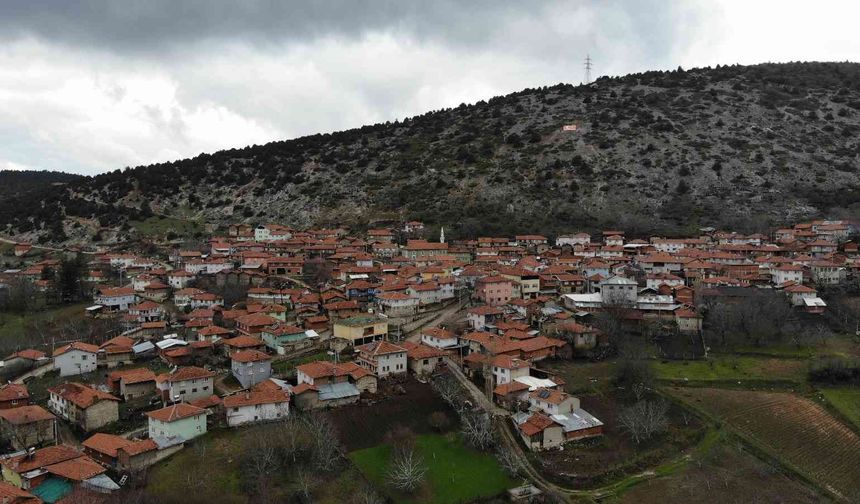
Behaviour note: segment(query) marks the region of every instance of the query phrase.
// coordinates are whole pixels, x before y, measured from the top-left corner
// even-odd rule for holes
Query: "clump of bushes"
[[[809,372],[809,380],[813,382],[837,385],[860,384],[860,360],[838,359],[827,359],[816,363],[812,366]]]

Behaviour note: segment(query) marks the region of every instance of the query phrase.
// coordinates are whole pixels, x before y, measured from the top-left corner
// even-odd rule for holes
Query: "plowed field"
[[[706,388],[672,388],[671,393],[725,422],[730,427],[776,457],[825,488],[851,502],[857,502],[860,497],[860,437],[814,402],[791,393],[746,391]]]

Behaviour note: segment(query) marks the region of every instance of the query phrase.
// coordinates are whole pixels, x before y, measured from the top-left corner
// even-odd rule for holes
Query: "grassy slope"
[[[79,303],[22,315],[7,313],[0,313],[0,351],[7,352],[17,346],[24,348],[35,344],[28,335],[26,328],[26,323],[36,321],[60,325],[74,319],[85,318],[84,308],[92,303]]]
[[[129,224],[137,230],[142,236],[163,236],[172,231],[178,236],[190,236],[199,234],[203,232],[203,227],[199,222],[174,218],[170,218],[157,216],[153,216],[143,221],[131,221]]]
[[[428,467],[426,488],[414,497],[392,494],[397,502],[430,502],[443,504],[450,503],[469,502],[479,498],[492,496],[516,485],[501,469],[492,455],[481,453],[465,447],[454,434],[444,435],[423,435],[417,437],[416,444]],[[350,458],[368,478],[382,488],[384,484],[385,472],[390,454],[390,445],[381,445],[376,447],[352,452]]]
[[[860,389],[856,388],[828,388],[820,391],[826,399],[844,418],[852,423],[855,427],[860,428]]]
[[[806,362],[796,359],[782,359],[762,357],[722,355],[717,355],[701,361],[668,361],[654,362],[653,367],[659,379],[668,380],[680,380],[701,381],[758,380],[804,382],[808,367]]]

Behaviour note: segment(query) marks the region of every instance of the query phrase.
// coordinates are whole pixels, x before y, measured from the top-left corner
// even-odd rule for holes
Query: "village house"
[[[134,472],[144,469],[160,461],[181,450],[184,446],[182,442],[175,442],[171,444],[159,445],[154,439],[137,440],[129,439],[116,435],[104,433],[95,433],[82,443],[84,453],[101,464],[114,470]]]
[[[376,378],[372,373],[353,362],[334,363],[327,361],[315,361],[310,363],[300,365],[296,367],[298,385],[305,384],[315,386],[347,381],[355,383],[361,391],[376,392]]]
[[[592,415],[581,408],[578,399],[556,389],[539,388],[529,393],[528,398],[530,405],[529,412],[517,412],[513,418],[521,437],[527,446],[533,450],[543,450],[556,447],[570,441],[602,435],[603,431],[603,423]]]
[[[494,306],[486,305],[468,309],[467,314],[467,320],[471,328],[475,331],[482,331],[493,326],[494,323],[501,318],[504,313],[502,309]]]
[[[388,332],[388,324],[386,320],[369,314],[367,315],[361,315],[339,320],[333,322],[333,337],[342,339],[352,346],[358,346],[387,338]]]
[[[98,362],[98,355],[99,349],[97,346],[80,342],[73,342],[60,347],[53,352],[54,368],[59,370],[60,376],[67,376],[78,375],[92,372],[96,370]]]
[[[444,360],[448,353],[444,350],[423,344],[405,341],[399,345],[407,350],[407,365],[409,370],[415,375],[420,377],[429,375],[436,372],[437,368],[444,363]]]
[[[260,337],[265,328],[278,324],[281,321],[263,313],[255,313],[242,316],[236,319],[236,328],[239,334],[254,337]]]
[[[268,379],[272,374],[271,365],[272,359],[268,354],[255,350],[245,350],[234,353],[231,357],[231,370],[232,374],[245,390],[259,383]]]
[[[121,488],[106,475],[107,469],[75,448],[65,445],[55,445],[29,452],[14,454],[1,460],[3,478],[13,486],[29,492],[37,498],[36,502],[62,502],[63,498],[75,491],[83,488],[98,489],[99,493],[110,493]]]
[[[179,439],[183,441],[188,441],[207,433],[207,411],[202,408],[183,403],[177,403],[154,411],[147,412],[148,422],[148,434],[150,439]]]
[[[317,336],[315,332],[299,327],[288,324],[279,324],[264,328],[261,332],[262,339],[267,347],[278,354],[282,355],[309,347],[312,345]]]
[[[803,269],[800,265],[784,264],[770,268],[770,273],[772,278],[772,282],[776,285],[780,285],[788,282],[803,283]]]
[[[177,368],[170,372],[158,376],[156,380],[156,388],[164,404],[183,402],[189,402],[209,396],[214,392],[214,379],[215,373],[199,367],[189,366]]]
[[[421,330],[421,340],[422,344],[432,347],[442,349],[454,348],[458,346],[458,339],[457,335],[450,331],[437,327],[429,327]]]
[[[262,388],[243,391],[223,398],[223,403],[228,427],[233,427],[245,424],[277,420],[285,418],[289,415],[290,393],[279,388]]]
[[[156,376],[154,372],[147,368],[133,368],[129,369],[122,369],[111,372],[108,376],[107,383],[114,394],[127,401],[138,398],[150,396],[154,394],[156,389]]]
[[[493,379],[493,387],[504,384],[509,383],[517,378],[525,376],[529,376],[530,370],[530,364],[520,359],[511,357],[510,355],[496,355],[490,362]]]
[[[558,236],[555,243],[557,247],[561,248],[566,246],[571,247],[578,245],[589,245],[591,240],[590,235],[586,233],[575,233],[577,234],[562,235]]]
[[[15,408],[29,404],[30,396],[26,386],[27,385],[12,383],[11,382],[4,385],[0,386],[0,410],[4,409]]]
[[[377,377],[382,378],[392,374],[405,374],[407,371],[407,350],[402,347],[383,340],[379,340],[367,344],[355,347],[359,353],[356,362],[361,366],[377,375]]]
[[[599,283],[599,289],[603,306],[625,307],[630,307],[635,306],[637,300],[638,286],[634,280],[619,276],[613,276],[604,280]]]
[[[389,317],[398,318],[404,318],[411,317],[417,314],[419,299],[403,292],[394,292],[383,292],[376,295],[376,302],[379,307],[379,312]]]
[[[100,345],[97,357],[98,365],[109,368],[131,364],[134,358],[133,347],[136,341],[126,336],[120,335],[104,342]]]
[[[40,498],[9,483],[4,481],[0,481],[0,497],[5,504],[41,504],[44,502]]]
[[[443,243],[429,242],[425,240],[414,240],[410,239],[402,250],[403,256],[412,261],[423,257],[440,255],[441,254],[446,254],[448,250],[448,243]]]
[[[0,410],[0,436],[16,450],[26,450],[35,446],[39,446],[56,442],[56,417],[48,411],[37,405],[26,405],[7,409]]]
[[[203,292],[190,295],[190,305],[192,309],[205,308],[209,309],[215,306],[219,306],[224,304],[224,299],[220,296],[212,293]]]
[[[819,285],[836,285],[843,281],[844,277],[844,269],[837,264],[827,260],[820,260],[812,262],[811,267],[813,281]]]
[[[138,298],[133,288],[129,287],[114,288],[106,287],[100,287],[94,298],[94,303],[103,307],[105,311],[115,312],[128,310],[128,307],[138,302]]]
[[[474,298],[490,306],[500,306],[505,304],[512,299],[514,294],[513,287],[513,282],[509,279],[502,276],[488,276],[477,280],[475,287]]]
[[[163,318],[163,311],[161,305],[150,300],[146,300],[128,307],[128,314],[130,318],[137,322],[148,322],[160,320]]]
[[[226,356],[230,357],[238,351],[247,350],[257,350],[263,352],[266,350],[266,343],[259,338],[243,335],[221,340],[220,342]]]
[[[48,389],[50,396],[48,408],[59,417],[79,427],[82,431],[87,432],[93,431],[118,420],[118,398],[110,394],[79,383],[67,383]]]

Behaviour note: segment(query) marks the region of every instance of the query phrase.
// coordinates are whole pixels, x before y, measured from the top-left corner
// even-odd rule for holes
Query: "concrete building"
[[[384,339],[388,336],[388,322],[373,315],[359,315],[335,321],[333,327],[333,337],[346,340],[351,346],[357,346]]]
[[[380,340],[356,347],[359,352],[357,363],[366,369],[374,373],[377,377],[382,378],[392,374],[405,374],[407,371],[407,349],[386,341]]]
[[[76,425],[85,432],[93,431],[118,420],[118,404],[120,400],[116,397],[110,394],[79,383],[67,383],[48,389],[50,395],[48,406],[56,415],[71,423]]]
[[[158,410],[147,412],[148,420],[148,432],[150,439],[163,438],[172,438],[177,437],[186,441],[207,433],[206,410],[198,407],[183,403],[178,403]]]
[[[255,350],[244,350],[233,354],[231,358],[231,372],[245,390],[257,384],[268,379],[272,373],[271,366],[272,358],[268,354]]]
[[[78,375],[92,372],[96,370],[99,350],[97,346],[79,342],[74,342],[58,348],[53,352],[54,363],[54,367],[59,370],[61,376],[67,376]]]

